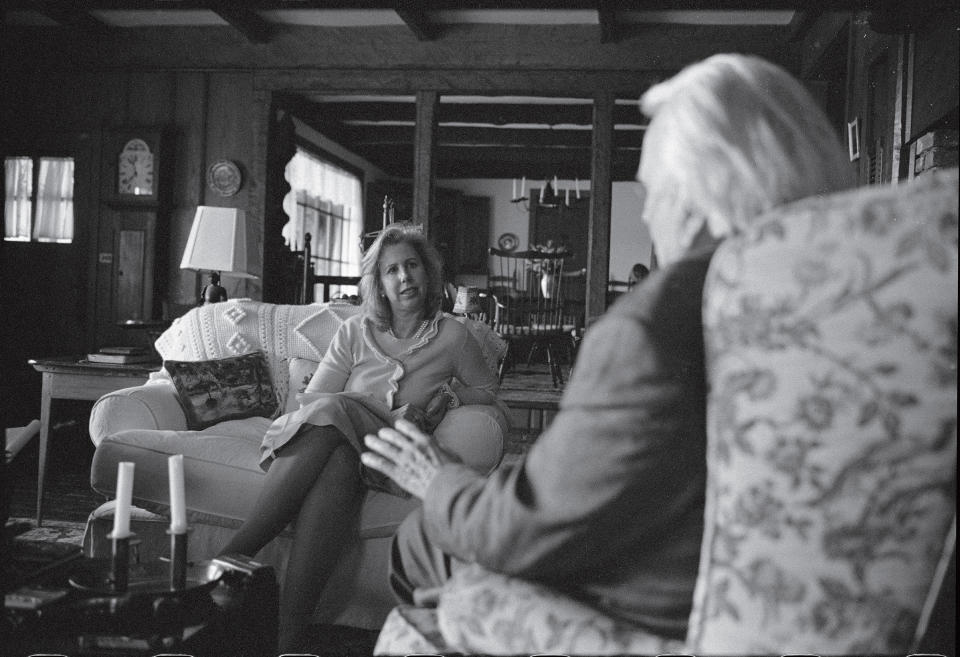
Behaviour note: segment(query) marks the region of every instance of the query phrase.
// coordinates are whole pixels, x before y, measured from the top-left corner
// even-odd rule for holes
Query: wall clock
[[[133,138],[126,142],[118,157],[117,182],[117,191],[118,195],[147,196],[155,196],[155,177],[154,154],[145,140],[138,138]]]
[[[124,205],[137,206],[158,204],[161,186],[164,182],[161,172],[163,154],[161,150],[161,129],[127,129],[110,133],[105,144],[104,158],[108,166],[104,189],[107,201],[114,205]]]

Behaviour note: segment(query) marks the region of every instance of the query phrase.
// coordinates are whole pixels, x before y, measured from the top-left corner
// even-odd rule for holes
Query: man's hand
[[[433,437],[423,432],[407,420],[399,419],[394,429],[387,427],[380,429],[377,435],[369,434],[365,436],[365,444],[372,451],[361,454],[361,460],[363,464],[393,479],[399,486],[419,499],[423,499],[428,488],[441,465],[456,461],[455,457],[441,449]]]

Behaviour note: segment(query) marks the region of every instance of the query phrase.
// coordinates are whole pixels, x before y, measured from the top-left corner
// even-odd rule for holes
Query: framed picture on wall
[[[860,155],[859,121],[859,116],[847,123],[848,151],[850,161],[855,161],[859,159]]]

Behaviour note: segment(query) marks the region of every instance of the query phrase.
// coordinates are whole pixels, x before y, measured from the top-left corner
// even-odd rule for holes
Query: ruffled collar
[[[422,332],[419,338],[413,342],[399,353],[404,356],[411,354],[427,345],[439,332],[439,324],[444,315],[441,311],[437,311],[428,321],[426,328]],[[386,354],[383,350],[375,336],[386,333],[377,329],[371,318],[364,316],[362,323],[364,338],[369,347],[381,358],[389,362],[397,362],[398,358]]]

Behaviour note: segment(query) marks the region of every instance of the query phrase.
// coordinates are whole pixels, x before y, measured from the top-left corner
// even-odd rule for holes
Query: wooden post
[[[435,149],[439,95],[434,91],[419,91],[416,95],[416,122],[414,140],[413,209],[411,218],[414,223],[422,223],[426,235],[430,237],[434,192]]]
[[[590,204],[590,218],[588,238],[588,254],[585,319],[588,325],[605,311],[607,282],[609,276],[610,234],[612,199],[613,127],[615,100],[611,92],[601,92],[594,96]]]

